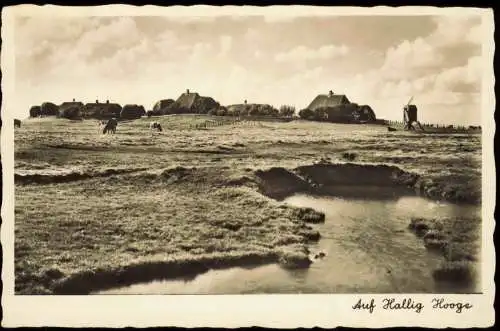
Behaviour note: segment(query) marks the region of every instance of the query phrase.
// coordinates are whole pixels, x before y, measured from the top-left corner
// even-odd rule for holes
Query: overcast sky
[[[378,117],[402,120],[402,105],[413,95],[422,121],[461,124],[480,124],[481,58],[481,19],[473,16],[457,18],[441,16],[377,16],[301,17],[282,19],[248,16],[187,18],[183,17],[140,17],[50,17],[18,18],[15,25],[16,89],[18,108],[26,116],[30,106],[47,101],[58,103],[75,99],[85,102],[108,99],[113,102],[142,104],[149,110],[158,99],[177,98],[186,88],[211,97],[223,104],[249,102],[268,103],[278,107],[283,104],[293,104],[298,110],[306,107],[316,95],[331,90],[340,94],[346,94],[351,101],[372,106]]]

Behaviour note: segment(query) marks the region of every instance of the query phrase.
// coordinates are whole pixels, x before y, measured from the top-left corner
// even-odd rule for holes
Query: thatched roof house
[[[167,108],[168,113],[196,113],[205,114],[209,112],[210,110],[219,108],[220,104],[211,97],[200,96],[197,92],[193,93],[188,90],[180,96],[176,101],[169,106]]]
[[[72,101],[74,102],[63,102],[58,108],[59,114],[58,116],[60,117],[72,119],[74,118],[78,118],[82,116],[82,112],[83,104],[82,102],[78,102]]]
[[[115,103],[110,103],[108,99],[105,103],[97,101],[94,103],[86,103],[82,110],[82,115],[87,118],[93,118],[104,119],[115,118],[119,117],[121,112],[122,108],[119,104]]]
[[[343,105],[346,105],[351,103],[347,97],[346,95],[335,94],[331,93],[333,94],[321,94],[316,97],[310,104],[307,108],[311,110],[315,110],[319,108],[335,107]]]
[[[59,110],[57,105],[51,102],[45,102],[41,104],[40,115],[49,116],[55,116],[59,115]]]
[[[250,115],[257,116],[267,116],[272,115],[274,116],[279,114],[279,110],[268,104],[245,103],[243,104],[235,104],[227,106],[227,114],[235,116],[246,116]]]
[[[162,99],[155,103],[152,110],[152,114],[155,115],[164,115],[168,113],[167,111],[169,106],[172,105],[175,101],[172,99]]]
[[[119,114],[120,118],[127,119],[136,119],[141,117],[145,115],[146,113],[145,109],[142,105],[132,104],[128,104],[123,107],[123,108]]]
[[[340,94],[335,94],[330,90],[329,94],[320,94],[314,99],[306,109],[307,110],[312,112],[309,116],[315,119],[333,122],[351,123],[354,122],[371,122],[376,120],[376,115],[370,106],[366,105],[358,105],[357,103],[353,103],[348,99],[346,95]]]

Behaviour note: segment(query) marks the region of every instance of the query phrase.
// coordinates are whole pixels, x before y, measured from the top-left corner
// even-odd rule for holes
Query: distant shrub
[[[314,112],[311,110],[307,108],[306,108],[299,111],[299,116],[300,118],[308,120],[313,119],[314,115]]]
[[[216,112],[216,115],[221,116],[223,116],[227,114],[227,109],[224,107],[219,107]]]
[[[30,115],[30,117],[39,117],[41,114],[41,107],[39,106],[32,106],[29,111]]]
[[[296,110],[294,106],[288,105],[282,105],[279,110],[279,114],[284,117],[291,117],[295,114],[295,110]]]

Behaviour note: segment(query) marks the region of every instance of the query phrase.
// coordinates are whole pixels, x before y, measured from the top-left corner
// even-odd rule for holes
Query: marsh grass
[[[306,222],[319,223],[324,221],[324,215],[315,211],[306,211],[286,206],[261,194],[281,196],[293,193],[285,186],[298,179],[300,189],[308,185],[299,178],[278,179],[269,186],[269,191],[261,191],[263,181],[255,171],[270,168],[293,169],[311,164],[318,159],[337,161],[344,152],[356,153],[356,162],[393,164],[392,160],[405,160],[397,163],[404,169],[433,180],[422,187],[436,187],[436,198],[443,199],[442,192],[443,185],[457,185],[464,190],[448,190],[467,197],[480,195],[480,137],[471,135],[450,137],[418,136],[402,132],[387,134],[386,128],[366,125],[341,125],[302,121],[268,122],[264,125],[226,125],[197,130],[195,126],[213,118],[205,115],[176,115],[155,117],[163,128],[162,132],[152,134],[149,129],[150,118],[118,123],[116,135],[102,135],[95,120],[76,121],[48,118],[26,120],[15,134],[16,205],[15,210],[15,290],[18,294],[87,292],[96,284],[109,284],[122,278],[125,283],[140,275],[149,277],[186,272],[211,267],[258,261],[274,261],[288,267],[307,266],[307,242],[318,240],[321,234],[307,226]],[[450,251],[450,261],[459,258],[459,249]],[[450,193],[445,199],[454,199]],[[94,281],[102,276],[104,281]]]
[[[430,250],[438,251],[444,256],[445,260],[433,273],[435,280],[445,280],[457,282],[470,282],[474,280],[476,262],[480,253],[480,233],[481,221],[479,217],[473,218],[468,218],[458,217],[456,218],[430,219],[417,218],[411,219],[409,226],[418,236],[422,237],[425,247]]]

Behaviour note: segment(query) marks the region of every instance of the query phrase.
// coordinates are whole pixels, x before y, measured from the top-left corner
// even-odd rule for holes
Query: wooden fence
[[[461,132],[466,131],[480,131],[482,127],[478,126],[470,126],[450,125],[440,124],[424,123],[420,123],[421,125],[424,129],[429,129],[446,132],[447,131]],[[402,121],[383,120],[384,124],[387,125],[397,127],[404,127],[404,122]]]
[[[242,125],[253,127],[260,127],[264,125],[258,121],[254,121],[240,118],[235,118],[233,119],[225,119],[205,120],[204,122],[195,124],[190,126],[191,129],[204,129],[218,127],[227,125],[231,126]]]

